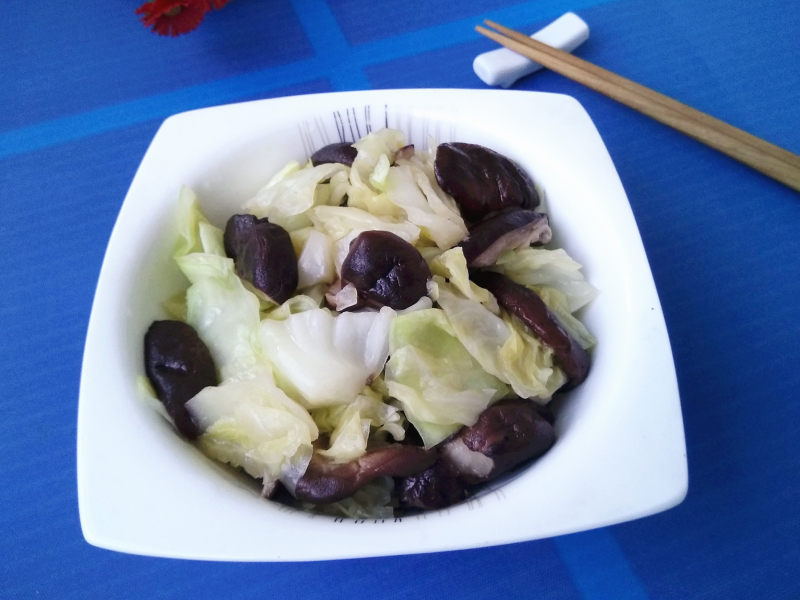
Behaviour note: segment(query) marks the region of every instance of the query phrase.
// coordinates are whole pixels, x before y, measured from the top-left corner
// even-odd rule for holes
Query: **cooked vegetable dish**
[[[151,392],[177,431],[208,455],[259,480],[264,496],[304,509],[356,518],[385,517],[449,506],[469,498],[488,482],[543,455],[556,441],[551,399],[557,394],[580,384],[588,375],[593,338],[575,314],[596,295],[577,264],[562,248],[551,248],[551,224],[534,181],[517,163],[487,147],[466,143],[446,143],[424,151],[407,144],[401,132],[383,128],[353,143],[330,144],[315,152],[304,165],[294,161],[279,171],[221,227],[211,224],[200,209],[195,193],[186,187],[180,193],[175,261],[188,282],[184,292],[163,302],[169,317],[152,323],[144,338],[144,368]]]

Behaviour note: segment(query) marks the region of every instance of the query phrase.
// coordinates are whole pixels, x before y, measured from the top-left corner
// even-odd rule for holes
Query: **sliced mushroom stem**
[[[495,296],[499,305],[518,318],[546,345],[551,348],[559,365],[568,378],[568,386],[573,387],[583,381],[587,376],[590,364],[589,356],[585,349],[569,335],[557,318],[548,308],[542,299],[533,290],[515,282],[503,274],[489,271],[478,270],[471,272],[470,277],[476,284],[487,289]]]
[[[436,452],[417,446],[396,444],[369,451],[360,458],[344,463],[334,463],[326,460],[315,453],[305,473],[296,484],[295,497],[301,501],[320,504],[335,502],[350,496],[363,486],[381,476],[403,477],[421,472],[433,464],[437,456]]]

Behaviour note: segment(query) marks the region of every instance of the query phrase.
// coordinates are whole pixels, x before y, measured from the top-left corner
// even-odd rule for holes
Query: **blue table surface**
[[[141,157],[164,117],[187,109],[258,98],[366,88],[438,87],[485,88],[472,71],[473,56],[496,47],[472,29],[486,17],[531,33],[570,9],[588,21],[592,37],[575,53],[800,154],[800,8],[795,0],[732,2],[728,0],[577,0],[414,2],[342,0],[234,0],[184,37],[164,38],[145,30],[133,13],[140,2],[40,2],[5,0],[0,28],[0,197],[5,208],[0,227],[0,328],[2,485],[0,489],[0,598],[424,598],[661,599],[800,598],[800,195],[665,127],[553,73],[545,71],[517,82],[514,89],[558,92],[576,96],[594,120],[609,149],[633,208],[662,302],[674,354],[686,432],[690,485],[686,501],[665,513],[610,527],[544,540],[476,550],[358,560],[280,564],[195,562],[128,555],[92,547],[82,537],[78,515],[75,447],[78,392],[83,346],[96,280],[113,223]]]

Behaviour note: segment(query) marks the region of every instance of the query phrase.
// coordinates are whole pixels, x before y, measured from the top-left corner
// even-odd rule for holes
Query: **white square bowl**
[[[630,206],[609,155],[589,116],[575,99],[563,95],[499,90],[426,90],[421,89],[332,93],[266,100],[209,108],[175,115],[164,122],[143,159],[122,206],[101,269],[87,335],[80,389],[77,450],[80,521],[86,541],[100,547],[137,554],[212,560],[300,561],[416,553],[490,546],[558,535],[635,519],[673,507],[685,498],[688,480],[680,402],[668,337],[656,290]],[[136,378],[143,372],[143,334],[152,320],[163,317],[159,305],[183,284],[170,256],[173,241],[169,234],[181,185],[195,189],[205,212],[219,225],[290,159],[304,160],[317,147],[334,141],[353,140],[385,125],[404,131],[409,141],[423,148],[431,142],[462,141],[484,144],[518,161],[544,190],[556,242],[583,264],[586,277],[601,291],[582,317],[598,340],[588,380],[569,394],[557,421],[558,442],[545,456],[500,487],[449,509],[404,518],[356,521],[306,514],[269,501],[184,441],[139,395]]]

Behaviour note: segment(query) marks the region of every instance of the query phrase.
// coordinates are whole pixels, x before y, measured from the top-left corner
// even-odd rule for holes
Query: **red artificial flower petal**
[[[141,20],[144,25],[160,35],[166,35],[177,36],[193,30],[201,23],[205,15],[210,9],[209,0],[151,0],[138,8],[135,13],[141,16]]]
[[[212,7],[216,10],[218,10],[224,7],[231,0],[210,0],[211,2]]]

